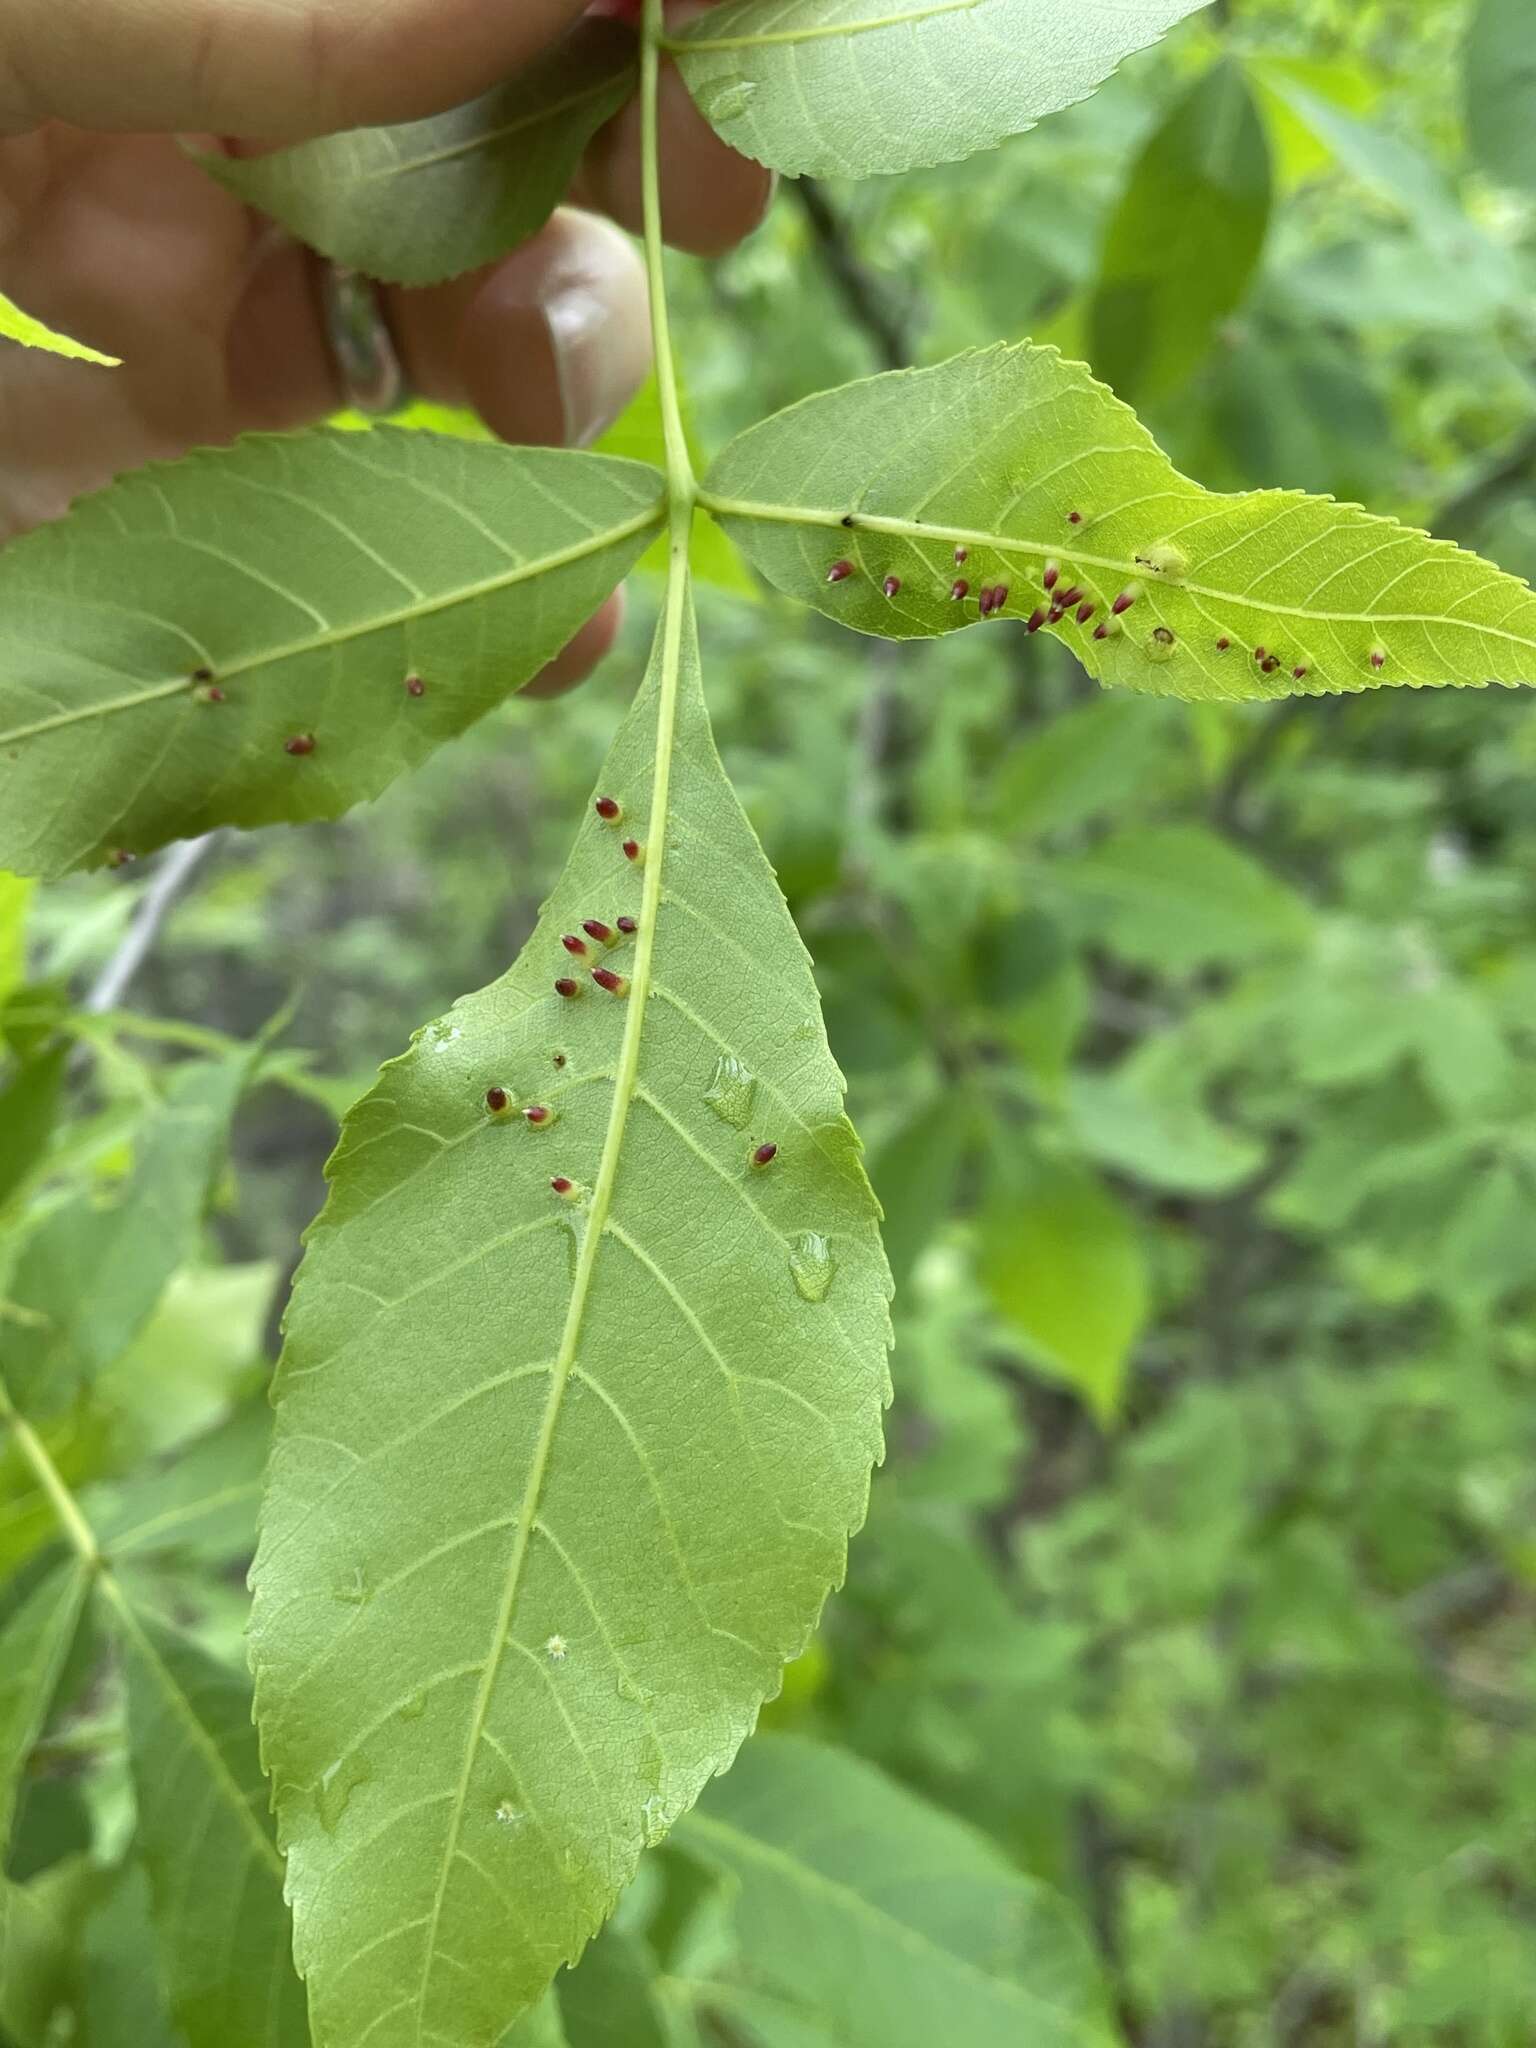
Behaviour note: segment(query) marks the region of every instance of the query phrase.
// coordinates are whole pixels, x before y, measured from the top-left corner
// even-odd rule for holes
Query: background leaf
[[[842,1574],[847,1533],[862,1519],[885,1382],[887,1269],[804,951],[712,747],[689,617],[665,618],[651,674],[612,747],[598,786],[624,806],[620,827],[588,816],[533,938],[508,976],[427,1029],[348,1118],[291,1310],[277,1388],[278,1428],[254,1581],[258,1714],[289,1862],[298,1944],[319,2030],[336,2047],[400,2048],[431,2032],[472,2039],[508,2025],[602,1921],[638,1859],[731,1756]],[[559,940],[604,919],[629,996],[607,994]],[[620,851],[626,829],[645,837],[644,873]],[[675,734],[668,740],[671,662],[681,664]],[[551,985],[569,968],[586,992],[567,1001]],[[487,1087],[507,1090],[508,1111],[487,1114]],[[536,1129],[519,1112],[532,1105],[557,1113]],[[780,1148],[768,1168],[750,1162],[763,1141]]]
[[[1102,939],[1124,957],[1174,976],[1213,962],[1255,959],[1297,946],[1310,935],[1313,920],[1303,900],[1244,851],[1197,825],[1136,827],[1111,835],[1090,851],[1056,865],[1051,879],[1067,893],[1080,928]]]
[[[275,1844],[250,1711],[250,1689],[245,1674],[220,1665],[179,1632],[136,1614],[119,1595],[115,1607],[127,1672],[129,1745],[139,1821],[139,1847],[152,1883],[155,1918],[169,1981],[171,2007],[190,2048],[293,2048],[308,2038],[304,1994],[290,1962],[290,1922],[283,1898],[283,1864]]]
[[[1242,68],[1224,60],[1204,75],[1172,109],[1133,163],[1120,203],[1109,224],[1090,318],[1091,354],[1095,368],[1128,402],[1146,402],[1176,388],[1197,366],[1210,348],[1217,325],[1243,301],[1260,258],[1270,216],[1270,163],[1264,131]]]
[[[1150,693],[1213,699],[1361,691],[1378,684],[1473,686],[1536,679],[1536,599],[1526,585],[1448,544],[1354,508],[1288,491],[1216,495],[1179,475],[1135,417],[1081,366],[1029,345],[967,354],[931,370],[891,373],[808,399],[738,437],[710,470],[707,500],[752,562],[779,588],[859,631],[902,639],[939,634],[978,621],[980,593],[1001,583],[1008,595],[997,617],[1044,614],[1046,564],[1061,568],[1053,596],[1079,589],[1095,613],[1081,624],[1074,609],[1048,626],[1101,681]],[[1096,640],[1115,601],[1137,592],[1132,608]]]
[[[678,1831],[679,1844],[730,1876],[751,1991],[783,2005],[802,2031],[763,2032],[765,2043],[826,2043],[828,2048],[928,2048],[940,2041],[964,2041],[968,2048],[1063,2048],[1111,2041],[1087,1948],[1061,1900],[1011,1867],[986,1840],[908,1793],[856,1758],[787,1736],[758,1736]],[[733,2004],[728,1991],[719,2001],[728,2016]]]
[[[419,432],[260,437],[131,476],[78,506],[70,517],[7,546],[0,563],[0,860],[23,872],[54,874],[230,823],[248,825],[337,816],[390,783],[536,673],[610,593],[660,521],[661,478],[635,465],[575,452],[504,449]],[[302,757],[286,750],[295,735],[314,742]]]
[[[1465,43],[1465,114],[1468,140],[1478,165],[1496,180],[1536,194],[1536,135],[1531,122],[1532,95],[1536,93],[1536,20],[1522,0],[1478,0]]]
[[[227,1140],[229,1124],[251,1072],[248,1059],[191,1063],[179,1070],[140,1133],[134,1169],[109,1201],[82,1193],[53,1211],[25,1240],[6,1286],[9,1303],[4,1372],[15,1398],[36,1420],[62,1408],[125,1351],[150,1317],[173,1273],[191,1256]]]
[[[90,1578],[78,1561],[53,1568],[37,1585],[0,1630],[0,1867],[4,1866],[22,1775],[29,1754],[44,1725],[65,1664],[70,1654]]]
[[[726,0],[689,24],[673,46],[681,72],[704,116],[733,148],[786,174],[857,178],[952,162],[988,149],[1090,94],[1129,55],[1151,44],[1206,0],[903,0]]]
[[[1133,1218],[1092,1172],[1074,1163],[1039,1156],[1017,1145],[994,1148],[992,1183],[980,1221],[979,1274],[994,1304],[1025,1344],[1033,1361],[1080,1393],[1101,1422],[1117,1413],[1131,1351],[1148,1317],[1150,1290],[1146,1256]]]
[[[519,75],[468,105],[409,124],[351,130],[260,157],[236,158],[200,153],[199,162],[220,184],[276,219],[312,248],[371,277],[411,285],[430,284],[487,264],[539,231],[564,196],[586,143],[629,97],[636,73],[636,43],[632,31],[615,20],[585,19]]]

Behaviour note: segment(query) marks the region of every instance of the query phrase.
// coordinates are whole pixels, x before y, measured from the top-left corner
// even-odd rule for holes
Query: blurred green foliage
[[[1084,1909],[1127,2037],[1145,2048],[1525,2048],[1536,2003],[1536,703],[1515,695],[1193,708],[1099,697],[1059,653],[1006,626],[926,647],[855,642],[775,602],[706,590],[712,702],[724,753],[810,945],[882,1202],[899,1286],[891,1456],[844,1592],[766,1721],[845,1746],[972,1823]],[[705,448],[808,391],[894,361],[1027,334],[1146,376],[1135,397],[1177,462],[1217,488],[1295,484],[1424,520],[1523,575],[1536,570],[1536,102],[1488,104],[1536,43],[1525,6],[1488,4],[1463,71],[1464,0],[1234,0],[1072,110],[995,156],[917,178],[783,195],[767,228],[730,260],[675,269],[694,425]],[[420,1021],[498,973],[522,941],[642,658],[655,592],[638,577],[622,649],[592,686],[556,707],[514,703],[344,826],[220,843],[137,980],[134,1017],[61,1009],[117,944],[146,884],[130,873],[0,897],[0,1212],[12,1277],[67,1207],[109,1193],[137,1157],[176,1046],[248,1042],[295,991],[297,1012],[242,1111],[215,1227],[92,1407],[49,1422],[60,1466],[132,1531],[132,1467],[236,1416],[196,1451],[247,1514],[260,1439],[244,1416],[337,1114]],[[66,1867],[88,1806],[109,1839],[131,1826],[115,1712],[85,1671],[33,1765],[10,1875]],[[235,1532],[193,1521],[191,1543],[149,1555],[182,1621],[232,1655],[241,1619]],[[0,1557],[35,1554],[47,1517],[11,1452],[0,1452]],[[1240,123],[1243,175],[1187,180],[1192,120]],[[1166,165],[1199,231],[1166,240],[1150,289],[1140,268]],[[628,1916],[670,1972],[666,1914],[642,1897]],[[742,2012],[696,2040],[787,2040]],[[141,1926],[143,1899],[119,1886],[95,1910]],[[622,430],[633,453],[655,429],[643,407]],[[86,2014],[112,1982],[87,1968]]]

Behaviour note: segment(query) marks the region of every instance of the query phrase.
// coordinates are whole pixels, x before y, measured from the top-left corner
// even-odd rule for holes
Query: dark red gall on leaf
[[[765,1143],[757,1147],[752,1154],[752,1162],[753,1166],[760,1169],[769,1165],[777,1155],[778,1148],[775,1143]]]
[[[566,1000],[577,999],[581,993],[581,984],[572,977],[560,977],[553,983],[556,993]]]
[[[601,796],[595,800],[594,808],[596,813],[603,822],[611,824],[618,822],[622,816],[622,806],[618,800],[611,796]]]
[[[616,934],[614,929],[601,920],[590,919],[583,922],[583,930],[590,938],[604,945],[610,945],[615,942]],[[588,949],[583,948],[583,953]]]
[[[830,584],[838,584],[850,578],[854,573],[854,567],[850,561],[843,559],[834,563],[827,572],[826,581]]]
[[[600,967],[592,970],[592,979],[604,990],[619,997],[628,995],[630,985],[627,978],[606,967]]]
[[[291,756],[302,757],[310,755],[315,751],[316,743],[314,736],[308,733],[301,733],[290,736],[284,743],[284,751]]]
[[[505,1087],[494,1085],[485,1091],[485,1105],[494,1116],[503,1114],[510,1108],[511,1096]]]

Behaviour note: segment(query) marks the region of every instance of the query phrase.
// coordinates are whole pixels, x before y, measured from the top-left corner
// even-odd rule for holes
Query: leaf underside
[[[1033,126],[1042,118],[1086,98],[1127,56],[1148,46],[1208,0],[926,0],[726,0],[692,22],[674,45],[679,66],[699,109],[731,147],[786,174],[854,178],[963,160]]]
[[[409,285],[425,285],[481,266],[534,235],[562,199],[588,140],[629,98],[637,68],[634,33],[615,20],[585,19],[535,64],[489,94],[446,113],[408,124],[347,131],[255,159],[200,155],[198,161],[221,185],[278,220],[315,250],[373,277]]]
[[[289,1862],[289,1890],[318,2039],[335,2048],[493,2042],[602,1922],[640,1855],[728,1762],[843,1571],[847,1536],[862,1521],[886,1384],[888,1273],[805,953],[713,748],[701,692],[691,615],[668,614],[650,674],[609,755],[599,788],[625,807],[620,828],[589,815],[532,940],[508,975],[426,1030],[347,1119],[292,1306],[277,1390],[277,1432],[253,1582],[257,1713]],[[598,988],[558,935],[625,915],[641,928],[603,954],[633,985],[626,998]],[[631,831],[649,846],[643,869],[620,850]],[[679,681],[675,739],[668,744],[670,676]],[[563,1000],[552,983],[569,972],[585,993]],[[531,1105],[558,1112],[536,1129],[518,1111]],[[490,1114],[486,1089],[505,1088],[512,1107]],[[663,772],[671,784],[666,819],[653,814]]]
[[[1026,618],[1052,602],[1043,585],[1048,563],[1059,565],[1055,598],[1077,587],[1094,614],[1079,624],[1075,607],[1047,626],[1100,681],[1138,691],[1196,699],[1249,699],[1403,686],[1518,684],[1536,680],[1536,598],[1526,584],[1451,545],[1358,509],[1292,491],[1214,495],[1178,473],[1134,415],[1080,365],[1063,361],[1053,349],[1022,345],[966,354],[932,369],[887,374],[811,398],[742,435],[723,452],[706,479],[709,502],[748,557],[778,588],[859,631],[898,639],[931,636],[978,622],[981,591],[1006,586],[1001,618]],[[1109,617],[1120,595],[1136,595],[1122,619]],[[854,573],[829,583],[829,572],[845,561]]]
[[[0,554],[0,866],[52,876],[226,824],[249,826],[335,817],[380,791],[538,672],[609,595],[661,520],[662,478],[640,465],[576,452],[510,449],[421,432],[259,437],[132,475]]]

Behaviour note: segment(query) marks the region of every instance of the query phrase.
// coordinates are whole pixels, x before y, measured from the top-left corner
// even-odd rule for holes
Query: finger
[[[581,629],[563,651],[518,693],[524,697],[543,700],[563,695],[585,680],[613,648],[624,616],[624,593],[621,586]]]
[[[661,211],[667,240],[675,247],[697,255],[718,256],[746,237],[762,220],[772,201],[776,180],[769,170],[728,148],[700,114],[674,64],[664,64],[659,83]],[[642,117],[639,102],[633,99],[599,133],[588,150],[572,194],[581,203],[600,209],[636,235],[643,232],[642,173]],[[701,10],[677,9],[677,22]]]
[[[415,118],[467,100],[527,62],[582,12],[582,0],[278,0],[5,0],[0,9],[0,132],[18,132],[52,119],[119,132],[202,130],[283,138]]]
[[[385,297],[390,319],[415,389],[441,402],[471,405],[498,436],[511,442],[587,446],[619,416],[646,379],[652,358],[644,267],[632,243],[614,225],[591,214],[562,208],[540,233],[491,268],[429,291],[392,291]]]

